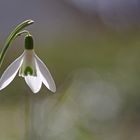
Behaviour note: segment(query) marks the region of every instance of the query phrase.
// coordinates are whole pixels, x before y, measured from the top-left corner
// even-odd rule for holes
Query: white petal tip
[[[29,86],[32,92],[35,94],[39,93],[40,89],[41,88],[37,89],[33,89],[33,87],[31,86]]]
[[[17,58],[14,62],[13,61],[7,69],[6,69],[1,77],[0,82],[0,90],[4,89],[6,87],[12,82],[16,75],[21,65],[23,60],[23,56],[24,54],[21,55],[21,56]]]
[[[50,89],[50,92],[51,90],[54,94],[56,91],[56,89]]]
[[[42,82],[39,77],[29,76],[25,76],[25,80],[27,84],[30,88],[32,92],[36,94],[37,93],[40,91],[42,84]]]
[[[54,93],[56,92],[56,86],[52,87],[50,87],[49,90]]]
[[[1,87],[0,85],[0,92],[3,88],[2,85]]]
[[[35,94],[36,94],[40,91],[31,91]]]

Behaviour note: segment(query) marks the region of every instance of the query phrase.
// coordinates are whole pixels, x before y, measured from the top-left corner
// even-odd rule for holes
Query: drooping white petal
[[[46,66],[40,59],[36,54],[35,56],[36,60],[36,65],[38,70],[39,68],[39,72],[42,79],[42,81],[47,88],[53,92],[56,92],[56,86],[54,81],[51,75],[51,74]]]
[[[29,75],[24,77],[27,84],[31,89],[33,93],[35,93],[39,92],[40,89],[42,85],[42,82],[39,76],[34,77],[36,76],[31,76]]]
[[[22,63],[23,59],[23,57],[24,53],[19,57],[12,63],[10,65],[5,71],[2,76],[0,80],[0,90],[1,90],[10,84],[15,77]]]
[[[31,67],[33,71],[33,74],[35,77],[36,73],[35,59],[35,58],[34,54],[35,56],[34,50],[25,50],[24,53],[24,57],[23,62],[21,68],[19,72],[19,76],[25,77],[23,76],[25,76],[25,72],[24,74],[26,68],[29,67]]]

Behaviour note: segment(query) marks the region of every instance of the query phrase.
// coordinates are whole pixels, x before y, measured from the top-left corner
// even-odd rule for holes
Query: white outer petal
[[[35,93],[39,92],[40,89],[42,85],[42,82],[38,74],[35,78],[35,76],[31,76],[29,75],[24,77],[27,84],[31,89],[33,93]]]
[[[47,88],[53,92],[56,92],[56,86],[54,81],[51,75],[51,74],[46,66],[40,59],[36,54],[35,56],[36,60],[36,65],[38,70],[39,68],[39,72],[42,79],[42,81]]]
[[[12,82],[16,75],[18,71],[21,66],[23,61],[23,57],[24,53],[19,57],[15,60],[15,61],[10,64],[10,65],[5,71],[2,76],[0,80],[0,90],[1,90],[7,86]]]

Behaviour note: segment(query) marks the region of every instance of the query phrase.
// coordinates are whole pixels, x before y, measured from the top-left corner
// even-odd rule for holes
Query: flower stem
[[[20,32],[16,34],[14,38],[19,37],[17,36],[21,36],[19,35],[26,33],[24,34],[30,35],[29,31],[25,30],[21,31]]]
[[[23,22],[16,27],[11,33],[7,39],[5,44],[0,54],[0,67],[1,67],[3,60],[5,56],[7,50],[14,39],[18,36],[24,33],[30,34],[29,33],[29,32],[25,30],[23,32],[22,30],[26,27],[34,23],[34,21],[32,20],[27,20]]]

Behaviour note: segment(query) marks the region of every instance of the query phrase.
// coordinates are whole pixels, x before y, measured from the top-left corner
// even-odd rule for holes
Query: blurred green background
[[[23,79],[17,76],[13,82],[6,88],[0,92],[0,139],[3,140],[140,140],[140,62],[140,12],[140,4],[138,0],[133,1],[129,0],[71,0],[28,0],[15,0],[11,1],[5,0],[1,0],[0,5],[0,15],[1,19],[0,28],[0,49],[10,32],[16,25],[27,19],[32,19],[36,22],[32,26],[28,27],[35,39],[35,50],[37,54],[44,62],[48,67],[54,78],[57,88],[56,94],[51,93],[44,85],[38,94],[33,94]],[[1,69],[0,74],[2,74],[9,64],[23,52],[24,42],[23,37],[19,37],[12,45],[7,54]]]

